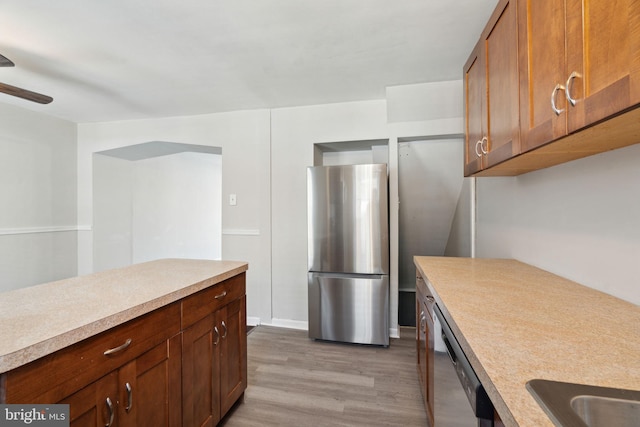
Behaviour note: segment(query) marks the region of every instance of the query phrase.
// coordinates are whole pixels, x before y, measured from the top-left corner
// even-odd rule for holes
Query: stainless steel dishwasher
[[[434,372],[434,421],[435,427],[468,427],[472,426],[485,427],[493,427],[494,411],[492,403],[465,355],[438,306],[434,305],[434,313],[440,323],[442,336],[447,351],[435,351]]]

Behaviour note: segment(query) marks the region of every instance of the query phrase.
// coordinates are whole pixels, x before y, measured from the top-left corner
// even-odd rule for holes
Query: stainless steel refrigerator
[[[308,296],[309,337],[314,339],[389,346],[389,246],[387,164],[360,165],[309,167],[307,171],[308,219]]]

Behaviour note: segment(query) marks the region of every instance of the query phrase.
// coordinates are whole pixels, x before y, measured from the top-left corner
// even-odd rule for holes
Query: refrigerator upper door
[[[308,198],[308,257],[309,271],[366,274],[389,274],[388,190],[387,183],[387,164],[309,167],[307,172]]]

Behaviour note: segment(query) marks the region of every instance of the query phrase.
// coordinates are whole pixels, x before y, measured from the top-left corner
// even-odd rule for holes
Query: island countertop
[[[506,426],[535,427],[554,425],[526,388],[526,382],[535,378],[619,388],[640,390],[640,307],[630,303],[515,260],[494,259],[433,257],[414,257],[415,264],[431,291]]]
[[[6,292],[0,295],[0,373],[6,372],[164,306],[246,271],[248,267],[247,262],[182,259],[164,259],[62,280]]]

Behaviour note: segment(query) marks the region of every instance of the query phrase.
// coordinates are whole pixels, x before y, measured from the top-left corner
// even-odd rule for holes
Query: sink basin
[[[571,401],[571,407],[588,426],[598,426],[602,425],[626,427],[636,426],[640,426],[640,401],[588,395],[575,396]]]
[[[640,391],[595,386],[538,379],[528,381],[526,387],[549,416],[556,426],[563,427],[640,427]]]

